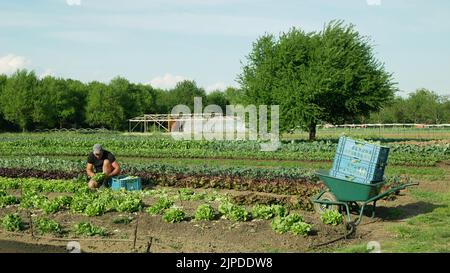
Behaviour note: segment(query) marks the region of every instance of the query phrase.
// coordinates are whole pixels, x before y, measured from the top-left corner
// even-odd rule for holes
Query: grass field
[[[450,195],[448,182],[441,181],[441,183],[446,185],[446,192],[442,192],[429,191],[421,189],[411,191],[411,195],[417,201],[431,208],[425,213],[412,217],[408,217],[400,222],[392,223],[386,222],[384,227],[390,236],[390,239],[379,238],[382,252],[401,253],[438,253],[436,252],[448,253],[450,248],[450,233],[449,229],[450,221]],[[362,243],[334,250],[337,252],[344,252],[351,253],[368,252],[367,243]],[[397,209],[392,212],[397,218],[401,218],[405,213],[402,209]]]
[[[420,140],[450,140],[450,128],[425,128],[421,129],[411,128],[381,128],[340,128],[322,129],[318,129],[317,136],[320,139],[335,138],[343,134],[350,136],[361,138],[380,139],[397,139]],[[293,134],[284,134],[282,138],[287,140],[291,139],[308,139],[308,133],[304,132],[297,132]]]

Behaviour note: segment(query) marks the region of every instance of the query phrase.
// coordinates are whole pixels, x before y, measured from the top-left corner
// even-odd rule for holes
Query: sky
[[[150,83],[153,87],[170,88],[184,79],[194,80],[208,91],[238,85],[236,81],[246,57],[250,52],[254,41],[266,33],[277,35],[295,26],[308,31],[319,31],[326,23],[337,18],[353,24],[360,33],[372,37],[377,59],[384,63],[387,71],[392,73],[402,96],[419,88],[427,88],[443,95],[450,95],[450,0],[281,0],[277,1],[261,0],[43,0],[0,0],[0,74],[10,74],[19,69],[35,70],[39,76],[52,75],[58,77],[77,79],[86,82],[95,80],[106,82],[119,75],[137,83]]]

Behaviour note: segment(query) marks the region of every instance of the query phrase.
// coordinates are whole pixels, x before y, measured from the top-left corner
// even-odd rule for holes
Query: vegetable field
[[[118,156],[158,158],[215,158],[261,160],[301,160],[316,161],[333,160],[338,137],[314,142],[299,140],[285,140],[277,152],[262,152],[259,141],[175,141],[169,135],[165,136],[151,137],[144,135],[125,135],[116,133],[90,134],[57,133],[53,134],[41,133],[43,134],[4,134],[0,143],[0,153],[4,155],[15,155],[19,156],[30,155],[55,156],[84,156],[94,143],[100,142]],[[430,166],[435,166],[438,162],[450,159],[450,141],[405,141],[401,139],[382,140],[382,144],[387,144],[391,149],[389,160],[391,165]]]
[[[370,223],[358,228],[357,236],[329,244],[328,242],[346,235],[345,218],[340,212],[330,211],[317,216],[309,199],[325,187],[315,174],[316,170],[330,168],[337,144],[337,138],[308,142],[301,140],[285,140],[279,150],[274,152],[261,152],[257,141],[175,141],[164,135],[130,135],[107,133],[65,133],[0,134],[0,241],[15,241],[31,245],[46,244],[64,252],[67,241],[80,241],[85,252],[295,252],[366,251],[364,243],[373,240],[386,240],[387,252],[408,251],[442,251],[449,243],[442,233],[434,234],[434,230],[441,230],[442,223],[433,216],[449,217],[448,198],[450,175],[450,143],[445,140],[408,140],[400,139],[382,140],[383,145],[392,147],[386,174],[387,188],[404,182],[417,181],[421,183],[419,188],[408,190],[380,201],[377,218],[364,220]],[[85,171],[87,155],[94,143],[101,143],[105,149],[114,153],[122,169],[122,173],[142,177],[143,191],[124,192],[104,188],[94,191],[88,189]],[[414,229],[418,222],[426,232],[428,243]],[[381,234],[383,230],[388,230],[389,235]]]

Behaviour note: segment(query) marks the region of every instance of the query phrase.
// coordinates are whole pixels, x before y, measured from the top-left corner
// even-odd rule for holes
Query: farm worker
[[[99,188],[105,181],[109,181],[112,177],[120,174],[120,166],[117,162],[114,155],[110,151],[104,150],[100,144],[96,144],[93,146],[93,150],[88,156],[86,171],[90,179],[88,183],[89,188],[94,189]],[[102,171],[105,176],[104,180],[102,182],[98,182],[93,179],[96,173],[101,173]]]

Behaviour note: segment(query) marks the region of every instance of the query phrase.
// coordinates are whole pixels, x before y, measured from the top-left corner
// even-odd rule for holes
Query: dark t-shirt
[[[115,156],[111,153],[108,151],[104,150],[103,153],[102,157],[99,159],[97,159],[97,156],[96,158],[93,152],[92,152],[89,154],[87,162],[94,165],[94,168],[95,172],[102,172],[103,168],[103,163],[105,159],[108,159],[112,164],[115,160]]]

